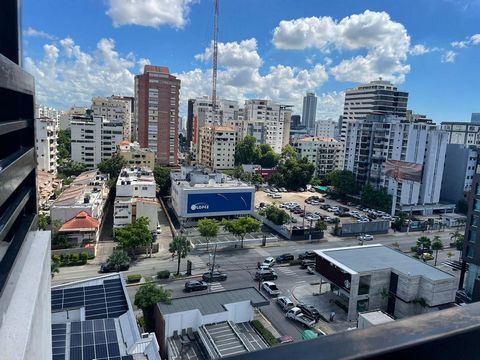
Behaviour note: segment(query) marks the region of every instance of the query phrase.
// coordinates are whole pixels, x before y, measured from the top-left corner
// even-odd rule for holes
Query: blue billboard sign
[[[252,192],[231,192],[229,193],[210,193],[188,194],[187,207],[187,214],[206,213],[229,212],[235,213],[236,212],[244,212],[252,210]]]

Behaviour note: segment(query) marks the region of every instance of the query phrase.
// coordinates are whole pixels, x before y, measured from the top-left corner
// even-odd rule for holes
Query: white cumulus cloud
[[[459,41],[455,41],[451,43],[451,46],[455,48],[466,48],[472,45],[479,45],[480,43],[480,34],[475,34],[471,36],[466,38],[465,40]]]
[[[441,61],[444,63],[454,63],[456,58],[457,54],[456,52],[449,50],[451,51],[447,51],[443,56],[442,54]]]
[[[431,49],[422,44],[417,44],[410,48],[409,53],[409,54],[413,56],[424,55],[434,50],[432,49]]]
[[[188,14],[192,0],[109,0],[109,8],[106,13],[112,20],[114,26],[133,25],[139,25],[157,28],[164,25],[168,25],[177,28],[183,28],[188,20]]]
[[[316,48],[323,52],[329,52],[334,50],[341,51],[367,50],[367,55],[357,55],[349,59],[344,59],[330,70],[337,80],[362,82],[371,80],[380,77],[398,83],[403,82],[410,69],[409,65],[405,63],[410,47],[410,37],[403,25],[392,20],[387,12],[375,12],[367,10],[363,13],[351,15],[338,21],[328,17],[315,17],[303,18],[287,21],[281,21],[275,29],[272,42],[278,49],[294,49],[299,50],[307,48]]]
[[[27,29],[23,31],[23,35],[27,37],[38,37],[47,39],[51,40],[55,40],[57,38],[56,37],[46,32],[39,30],[37,30],[31,27],[28,27]]]

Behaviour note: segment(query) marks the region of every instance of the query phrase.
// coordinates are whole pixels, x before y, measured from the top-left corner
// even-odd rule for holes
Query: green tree
[[[277,208],[275,205],[268,205],[262,212],[262,213],[267,219],[271,221],[275,224],[278,225],[282,225],[286,223],[287,223],[290,218],[289,214],[285,211],[282,209]]]
[[[116,239],[119,243],[121,248],[134,257],[136,248],[142,246],[148,247],[153,242],[153,237],[151,232],[148,227],[149,223],[148,219],[144,217],[139,217],[135,222],[117,230],[115,234]]]
[[[431,240],[430,238],[425,236],[421,236],[421,237],[417,239],[417,243],[416,245],[418,249],[422,250],[422,256],[423,254],[423,253],[430,250],[431,248]]]
[[[457,209],[458,213],[465,214],[467,214],[468,208],[468,202],[464,199],[460,199],[457,204]]]
[[[262,145],[258,145],[258,151],[259,157],[257,161],[258,164],[262,166],[262,168],[274,168],[278,163],[280,159],[280,156],[273,151],[272,147],[268,144],[260,144]]]
[[[52,256],[51,265],[51,278],[53,278],[57,272],[58,274],[59,272],[60,264],[60,260],[54,259]]]
[[[70,159],[71,155],[71,133],[70,129],[66,129],[68,130],[59,130],[57,141],[57,146],[59,162],[61,163]]]
[[[256,145],[256,138],[252,136],[248,135],[241,141],[236,145],[235,154],[235,165],[250,164],[255,164],[259,157],[259,153],[258,149]]]
[[[44,213],[42,212],[40,212],[38,216],[38,226],[40,230],[46,230],[49,228],[50,222],[50,217]]]
[[[273,174],[269,179],[269,183],[277,185],[277,186],[286,187],[290,189],[296,189],[301,187],[305,188],[312,178],[315,168],[316,167],[305,158],[298,160],[295,157],[291,157],[279,163],[277,173]]]
[[[145,323],[146,331],[150,332],[154,331],[154,323],[153,319],[154,315],[154,307],[157,303],[162,302],[167,303],[167,304],[171,303],[171,291],[158,286],[153,283],[146,283],[148,284],[141,285],[136,294],[134,302],[135,306],[142,310],[143,316]]]
[[[204,218],[198,221],[198,230],[201,236],[205,238],[207,245],[207,252],[209,248],[209,243],[211,239],[215,238],[218,234],[219,228],[219,224],[217,220]]]
[[[282,158],[286,158],[284,159],[290,158],[294,158],[296,159],[298,155],[298,153],[294,147],[292,145],[288,144],[284,146],[282,150]]]
[[[325,231],[327,228],[327,224],[323,221],[319,221],[321,220],[317,221],[315,226],[315,230],[320,231]]]
[[[387,212],[391,212],[392,202],[392,196],[388,194],[386,188],[381,188],[377,190],[373,188],[370,184],[367,184],[363,187],[361,199],[363,205],[372,208],[380,210]]]
[[[345,195],[350,194],[354,194],[356,191],[356,183],[354,174],[350,171],[346,170],[336,170],[329,174],[329,179],[336,191],[341,197],[345,197]]]
[[[127,165],[127,161],[119,154],[115,153],[111,157],[100,162],[97,166],[100,172],[105,173],[103,174],[108,174],[111,180],[116,181],[120,173],[121,169]]]
[[[159,190],[160,195],[164,196],[168,196],[170,193],[171,183],[170,172],[171,172],[169,168],[164,167],[160,166],[155,166],[154,171],[153,171],[156,184]]]
[[[438,265],[437,264],[438,256],[438,251],[443,249],[443,244],[439,236],[437,235],[435,236],[434,237],[431,246],[432,250],[436,251],[435,252],[435,261],[434,266]]]
[[[464,244],[464,235],[462,234],[460,234],[456,239],[454,242],[454,243],[456,250],[461,251],[463,250]]]
[[[392,224],[392,228],[396,230],[396,231],[400,231],[406,224],[407,218],[408,218],[408,214],[404,212],[400,212],[395,220]]]
[[[177,275],[179,275],[180,271],[180,267],[181,259],[186,257],[191,250],[192,249],[190,241],[184,236],[175,236],[172,241],[169,245],[169,252],[177,255],[178,266],[177,267]]]
[[[244,239],[247,234],[259,231],[262,223],[254,218],[247,216],[243,216],[239,218],[232,220],[223,220],[222,224],[225,230],[236,236],[240,236],[241,240],[241,248],[243,248]]]
[[[83,172],[86,171],[86,167],[84,164],[76,162],[69,160],[65,160],[60,166],[59,164],[58,171],[63,175],[60,175],[66,177],[73,176],[77,176]]]
[[[107,263],[109,267],[113,269],[117,272],[123,267],[125,267],[129,265],[131,260],[130,258],[125,251],[121,250],[114,250],[107,260]]]

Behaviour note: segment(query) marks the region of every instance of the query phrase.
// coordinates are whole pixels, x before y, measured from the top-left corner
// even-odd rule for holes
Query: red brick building
[[[135,115],[138,126],[138,140],[141,147],[149,148],[155,152],[156,156],[156,163],[165,166],[174,166],[178,165],[178,132],[179,110],[179,100],[180,80],[169,73],[169,69],[166,67],[147,65],[144,68],[144,73],[135,76]]]

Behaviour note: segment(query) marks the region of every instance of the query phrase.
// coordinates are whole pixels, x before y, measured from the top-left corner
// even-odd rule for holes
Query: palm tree
[[[172,241],[169,245],[169,252],[177,255],[178,263],[177,271],[177,275],[181,274],[180,273],[180,265],[181,259],[186,257],[191,250],[191,244],[189,240],[184,236],[175,236]]]
[[[434,266],[438,265],[437,264],[438,256],[438,251],[443,249],[443,244],[439,236],[435,236],[431,245],[432,250],[435,250],[435,261]]]

